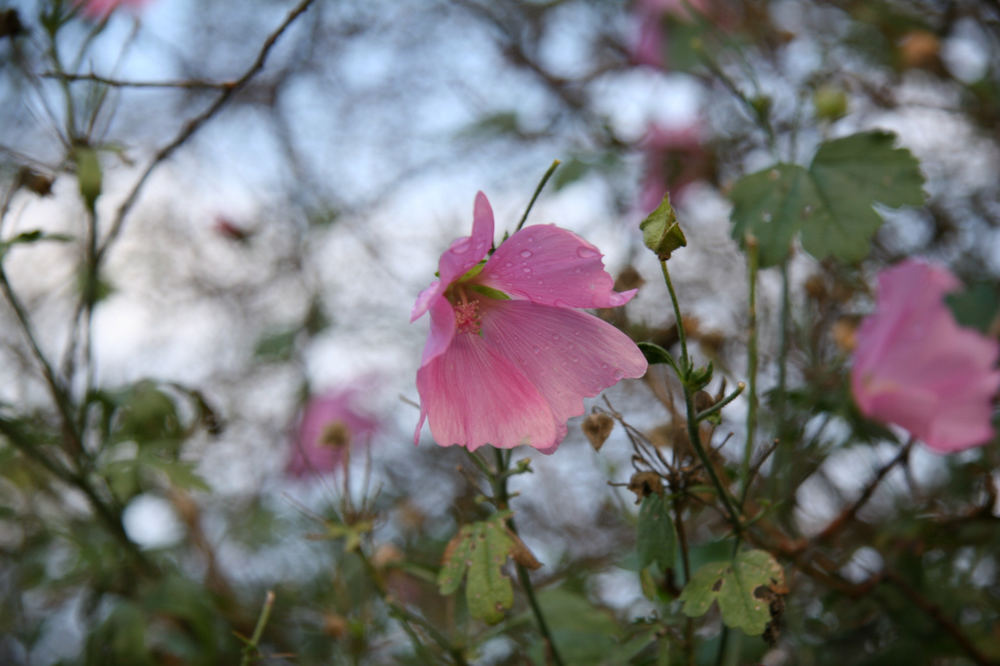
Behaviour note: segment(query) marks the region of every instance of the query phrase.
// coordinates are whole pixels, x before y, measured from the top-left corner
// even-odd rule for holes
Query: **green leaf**
[[[172,485],[185,490],[196,490],[210,493],[211,488],[205,479],[195,471],[195,463],[163,458],[157,455],[142,455],[139,460],[144,466],[161,471],[167,478]]]
[[[771,620],[769,604],[757,592],[760,587],[776,592],[784,587],[784,577],[782,568],[769,552],[759,550],[741,551],[731,562],[716,562],[705,564],[695,572],[682,592],[680,599],[683,603],[683,613],[689,617],[697,617],[706,613],[714,602],[718,602],[723,621],[727,626],[739,629],[749,635],[761,635]]]
[[[444,561],[438,577],[439,592],[444,595],[453,594],[458,588],[463,577],[466,576],[466,598],[470,613],[474,617],[492,624],[500,621],[513,603],[513,591],[510,581],[503,573],[501,568],[515,545],[514,540],[509,536],[505,522],[510,512],[499,512],[489,519],[464,526],[448,545],[445,551]]]
[[[957,322],[962,326],[976,329],[983,333],[987,333],[1000,311],[1000,293],[995,286],[987,283],[972,284],[965,290],[949,294],[945,296],[946,303],[951,310]]]
[[[883,222],[873,207],[876,203],[891,207],[923,204],[923,179],[918,162],[907,149],[893,147],[896,135],[882,131],[871,131],[852,135],[821,144],[808,170],[793,164],[780,164],[745,177],[735,184],[730,195],[734,205],[731,215],[734,238],[743,243],[749,234],[757,239],[759,250],[759,264],[762,268],[782,262],[794,237],[801,232],[802,247],[819,260],[831,256],[846,262],[861,260],[868,254],[871,238]]]
[[[623,663],[622,646],[622,632],[612,613],[606,609],[594,605],[582,595],[570,590],[566,584],[555,588],[548,588],[538,593],[538,601],[554,641],[565,663],[577,666],[598,666]],[[538,664],[546,663],[543,645],[539,640],[530,654]]]
[[[677,221],[675,212],[670,204],[668,192],[664,197],[659,206],[640,223],[645,245],[657,255],[660,260],[665,261],[669,259],[673,251],[686,246],[686,239]]]
[[[732,236],[743,245],[748,234],[757,240],[759,251],[759,264],[761,268],[781,263],[788,256],[789,248],[802,223],[802,217],[807,206],[814,206],[817,196],[806,170],[799,166],[788,164],[778,164],[770,168],[744,177],[733,186],[730,197],[734,205],[731,215],[733,225]]]
[[[661,364],[668,364],[681,375],[677,362],[667,350],[657,344],[649,342],[639,342],[637,345],[650,365]]]
[[[710,361],[706,366],[692,369],[687,381],[688,388],[692,393],[700,390],[709,384],[712,378],[714,370],[714,365]]]
[[[295,328],[267,334],[260,338],[255,345],[254,355],[261,360],[267,362],[278,362],[290,359],[294,351],[298,329]]]
[[[643,569],[655,561],[662,570],[673,568],[676,555],[676,536],[673,524],[669,514],[669,504],[661,494],[653,493],[643,498],[638,517],[637,550],[640,568]]]

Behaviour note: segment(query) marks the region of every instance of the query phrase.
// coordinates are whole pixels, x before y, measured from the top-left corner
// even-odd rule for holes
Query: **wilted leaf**
[[[515,545],[508,533],[505,521],[510,512],[499,512],[489,519],[464,526],[446,547],[443,564],[438,577],[439,592],[444,595],[450,595],[457,590],[463,577],[466,576],[466,598],[470,613],[474,617],[492,624],[500,621],[513,602],[513,591],[510,581],[503,573],[501,568]]]
[[[740,629],[748,635],[761,635],[771,620],[769,604],[755,592],[761,587],[776,592],[784,592],[784,575],[780,565],[766,550],[741,551],[731,562],[715,562],[706,564],[696,571],[682,592],[680,599],[683,603],[683,612],[690,617],[697,617],[706,613],[714,602],[718,602],[723,621],[727,626]]]

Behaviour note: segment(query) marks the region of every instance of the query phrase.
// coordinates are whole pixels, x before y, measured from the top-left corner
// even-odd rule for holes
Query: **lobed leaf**
[[[680,595],[685,615],[695,617],[705,614],[714,602],[718,603],[723,622],[730,627],[739,629],[749,635],[761,635],[771,620],[770,605],[756,592],[762,587],[775,593],[781,593],[784,589],[784,577],[782,568],[769,552],[759,550],[741,551],[732,561],[705,564],[695,572]]]
[[[819,260],[829,256],[848,262],[860,260],[868,254],[871,239],[882,223],[882,218],[873,207],[877,204],[893,207],[922,204],[924,200],[923,179],[918,162],[908,150],[894,147],[895,135],[883,130],[855,134],[821,144],[809,168],[781,163],[742,178],[733,187],[730,197],[734,205],[731,215],[733,237],[743,244],[748,234],[757,240],[759,251],[759,264],[761,268],[781,263],[788,256],[789,248],[796,235],[800,233],[803,248]]]
[[[502,566],[517,544],[509,533],[505,523],[510,512],[499,512],[489,519],[464,526],[446,547],[443,564],[438,577],[439,592],[444,595],[452,594],[457,590],[464,575],[466,579],[466,598],[470,613],[474,617],[492,624],[501,621],[505,612],[513,603],[513,591],[510,580],[502,573]]]

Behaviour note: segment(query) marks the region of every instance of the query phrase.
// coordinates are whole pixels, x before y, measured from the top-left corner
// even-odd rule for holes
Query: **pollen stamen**
[[[457,331],[461,333],[466,333],[479,334],[481,330],[481,318],[479,310],[479,303],[475,300],[469,301],[466,296],[464,290],[459,290],[459,302],[454,304],[455,318],[455,323]]]

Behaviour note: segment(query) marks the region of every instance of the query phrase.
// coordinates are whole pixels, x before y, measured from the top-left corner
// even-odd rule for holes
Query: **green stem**
[[[556,159],[552,163],[539,182],[527,207],[518,224],[515,229],[515,233],[522,229],[535,202],[546,184],[553,174],[556,169],[560,164],[560,160]]]
[[[275,598],[273,590],[267,590],[265,601],[255,627],[253,634],[244,647],[241,662],[241,666],[249,666],[254,653],[258,652],[258,646],[265,627],[269,619]]]
[[[669,293],[675,316],[678,333],[679,342],[681,346],[682,356],[682,368],[684,376],[681,377],[682,382],[686,384],[687,378],[687,374],[690,370],[691,366],[686,341],[686,335],[677,297],[670,276],[666,260],[660,260],[661,270]]]
[[[705,469],[723,504],[738,539],[742,534],[743,528],[739,516],[728,491],[722,483],[701,442],[698,430],[698,421],[694,406],[693,396],[688,383],[688,378],[692,365],[688,352],[682,319],[678,300],[669,273],[666,261],[661,259],[661,268],[670,296],[677,323],[679,340],[682,353],[680,378],[684,392],[688,436],[692,446]]]
[[[749,489],[750,465],[753,452],[754,436],[757,425],[757,414],[758,402],[757,395],[758,347],[757,303],[758,246],[755,238],[748,236],[746,240],[748,263],[748,325],[749,329],[747,381],[749,386],[744,453],[741,471],[741,491],[740,506],[745,502]]]
[[[409,611],[391,598],[382,578],[360,546],[355,552],[369,576],[383,602],[388,606],[390,614],[398,620],[414,646],[414,650],[429,664],[435,661],[422,643],[411,625],[419,625],[442,650],[449,654],[458,666],[468,666],[460,648],[454,645],[440,632],[431,624]]]
[[[565,666],[563,661],[550,631],[542,610],[537,600],[530,577],[526,569],[519,563],[515,563],[519,581],[524,591],[540,631],[548,649],[548,653],[553,663],[557,666]],[[496,462],[498,467],[495,475],[491,475],[498,510],[508,509],[509,499],[507,487],[507,472],[511,452],[495,449]],[[509,518],[507,522],[509,528],[516,536],[518,533],[513,518]]]

